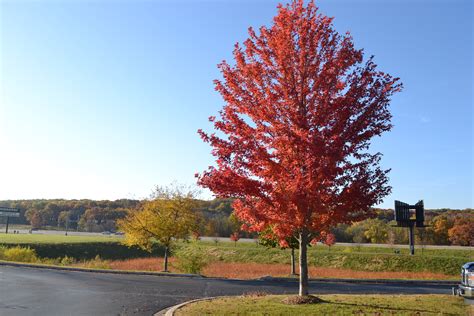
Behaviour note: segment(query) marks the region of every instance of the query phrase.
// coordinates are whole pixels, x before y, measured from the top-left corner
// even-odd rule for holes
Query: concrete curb
[[[59,266],[12,262],[0,260],[0,266],[8,266],[34,268],[68,271],[116,274],[143,275],[173,277],[195,278],[199,278],[211,280],[228,280],[244,282],[249,281],[287,282],[298,282],[298,278],[275,277],[267,276],[256,279],[234,279],[214,277],[208,277],[196,274],[185,274],[173,273],[155,272],[139,271],[117,270],[96,269],[75,267]],[[325,278],[313,278],[308,281],[313,282],[344,283],[361,283],[384,284],[416,284],[439,285],[449,285],[454,286],[458,285],[458,281],[442,280],[418,280],[396,279],[347,279]]]
[[[107,274],[118,274],[141,275],[163,276],[172,277],[199,278],[206,278],[200,275],[194,274],[180,274],[176,273],[154,272],[139,271],[117,270],[96,269],[86,268],[82,268],[62,266],[58,266],[35,264],[23,263],[4,261],[0,260],[0,266],[8,266],[21,267],[34,268],[47,269],[67,271],[82,272],[104,273]]]
[[[231,297],[233,296],[217,296],[215,297],[211,297],[196,299],[184,302],[170,307],[162,310],[154,314],[154,316],[173,316],[176,311],[177,310],[189,304],[201,301],[205,301],[223,298]]]

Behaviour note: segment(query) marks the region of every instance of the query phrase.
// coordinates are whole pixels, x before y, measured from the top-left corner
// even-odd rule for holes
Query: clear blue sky
[[[268,25],[276,11],[276,1],[60,1],[0,1],[1,46],[0,51],[0,199],[37,198],[89,198],[96,199],[141,198],[147,196],[155,184],[166,184],[175,181],[194,184],[194,173],[203,170],[213,162],[209,147],[201,141],[196,132],[198,128],[211,129],[206,117],[216,114],[223,104],[211,81],[220,76],[215,65],[223,59],[230,60],[234,43],[245,39],[248,26]],[[373,54],[380,69],[401,78],[406,88],[392,101],[395,129],[374,142],[373,150],[384,152],[383,166],[392,168],[390,182],[394,191],[381,206],[392,207],[394,198],[411,203],[423,198],[428,208],[473,208],[473,6],[470,0],[420,1],[328,0],[316,2],[323,13],[335,17],[335,27],[340,32],[351,31],[357,47],[364,48],[367,56]]]

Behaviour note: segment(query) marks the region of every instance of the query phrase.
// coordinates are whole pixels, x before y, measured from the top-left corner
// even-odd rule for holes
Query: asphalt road
[[[169,277],[65,271],[46,269],[0,266],[0,315],[63,315],[150,315],[164,308],[195,298],[224,295],[238,295],[253,291],[264,291],[270,293],[297,293],[298,283],[288,281],[261,281],[257,280],[245,281],[201,278]],[[365,283],[361,284],[334,282],[310,282],[311,293],[352,293],[356,294],[366,293],[407,294],[411,293],[424,294],[432,293],[450,294],[450,286],[421,283],[406,284],[402,283],[391,283],[381,284]]]

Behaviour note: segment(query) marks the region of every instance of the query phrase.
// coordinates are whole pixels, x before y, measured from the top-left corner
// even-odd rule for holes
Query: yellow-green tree
[[[173,242],[177,240],[187,238],[190,234],[196,228],[198,216],[195,211],[196,205],[196,201],[194,198],[194,192],[181,186],[175,186],[171,187],[157,187],[150,200],[145,201],[138,210],[128,212],[127,216],[123,219],[118,221],[118,228],[125,233],[124,243],[129,246],[134,245],[151,252],[155,243],[161,244],[165,248],[164,261],[164,271],[168,272],[168,254]]]
[[[365,237],[372,243],[384,243],[387,241],[388,237],[388,233],[390,229],[389,225],[385,222],[379,219],[368,219],[365,224],[367,228],[364,233]]]
[[[438,245],[449,244],[449,236],[448,232],[453,226],[453,220],[449,218],[445,215],[440,215],[433,218],[432,223],[432,227],[431,227],[434,232],[435,242]]]

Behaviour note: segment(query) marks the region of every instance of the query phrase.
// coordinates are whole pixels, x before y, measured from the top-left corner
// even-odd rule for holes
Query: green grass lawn
[[[121,240],[121,238],[116,236],[73,236],[71,235],[67,236],[63,235],[43,234],[16,234],[8,233],[10,234],[0,233],[0,244],[29,244],[33,243],[44,244],[76,243],[99,242],[117,242]]]
[[[259,297],[243,296],[232,298],[223,298],[210,301],[204,301],[193,303],[177,310],[175,315],[469,315],[469,311],[462,298],[446,295],[317,295],[326,302],[315,304],[289,305],[282,303],[282,299],[286,297],[281,295],[272,295]]]
[[[308,248],[308,263],[312,266],[338,268],[365,271],[396,271],[441,273],[458,277],[461,266],[465,263],[474,260],[474,250],[430,249],[416,252],[415,256],[410,256],[406,250],[396,255],[392,248],[374,247],[358,247],[336,246],[331,247],[320,245]],[[273,263],[290,264],[290,250],[271,249],[251,243],[239,243],[235,246],[232,242],[221,242],[217,243],[209,242],[201,242],[202,249],[214,260],[229,262],[240,262]]]
[[[0,233],[0,244],[12,244],[51,243],[55,244],[62,243],[104,242],[118,242],[122,240],[122,237],[105,235],[101,236],[83,236],[43,234],[8,234]],[[199,245],[212,251],[217,249],[223,253],[235,257],[236,253],[240,254],[240,261],[247,262],[247,255],[253,258],[255,253],[260,253],[265,257],[279,253],[286,258],[290,250],[282,251],[279,249],[268,249],[255,243],[245,242],[239,242],[235,243],[230,241],[220,241],[216,243],[212,241],[199,241]],[[320,245],[308,248],[309,254],[375,254],[395,254],[395,250],[400,251],[399,255],[408,255],[410,251],[406,248],[387,247],[339,246],[336,245],[331,247]],[[474,251],[469,249],[464,250],[452,249],[423,249],[417,248],[416,252],[416,256],[456,257],[468,260],[474,260]]]

